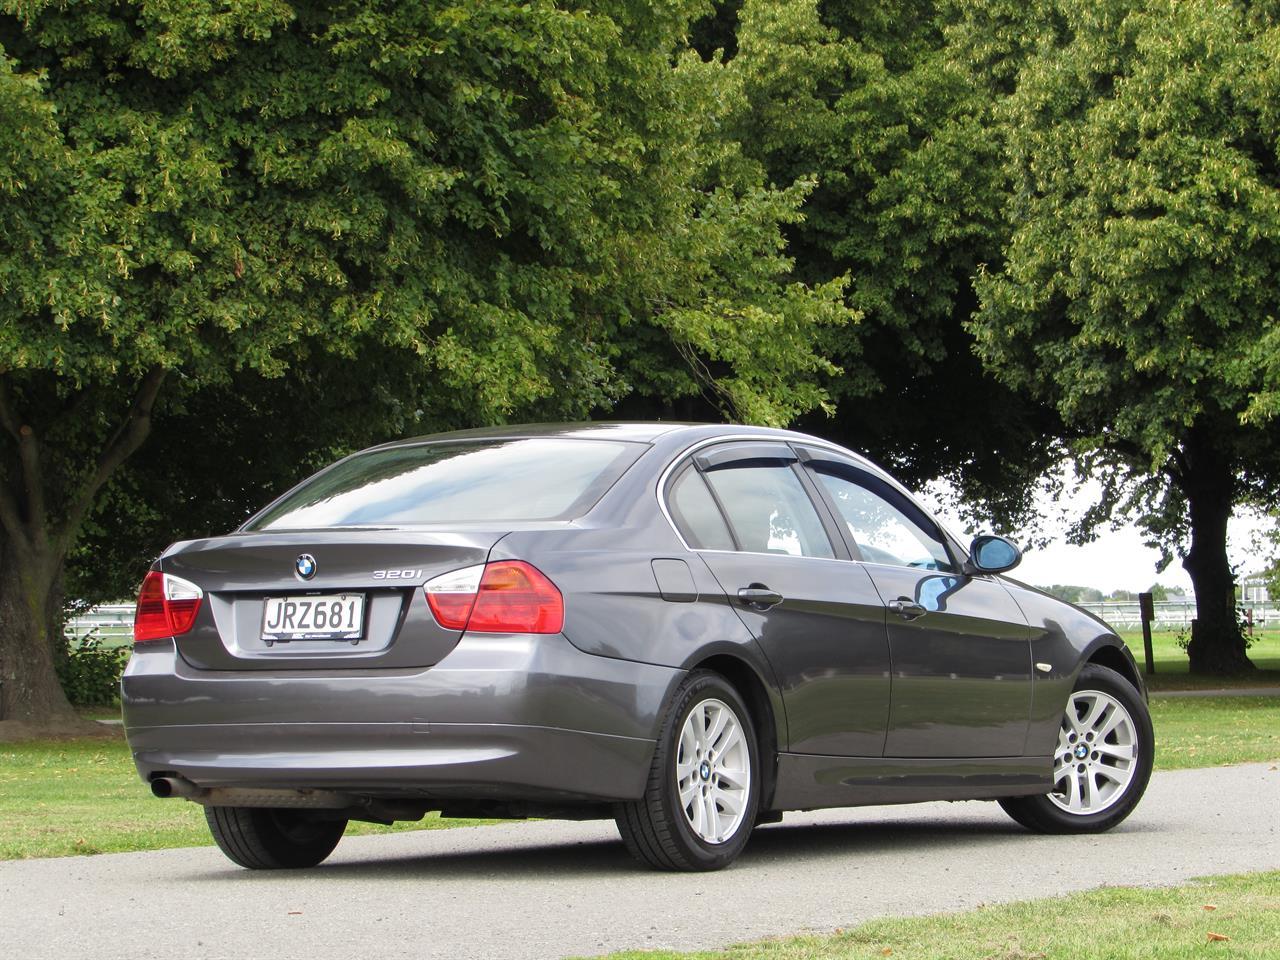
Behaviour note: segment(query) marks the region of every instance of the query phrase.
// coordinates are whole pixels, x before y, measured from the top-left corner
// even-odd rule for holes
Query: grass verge
[[[737,945],[721,951],[682,953],[654,951],[614,953],[608,960],[865,960],[890,957],[896,960],[1182,960],[1201,957],[1276,958],[1280,953],[1280,871],[1205,879],[1173,888],[1107,888],[1058,898],[982,908],[973,911],[926,917],[875,920],[835,934],[778,939]]]
[[[1153,634],[1153,659],[1157,674],[1143,677],[1151,691],[1209,689],[1248,687],[1280,687],[1280,630],[1258,631],[1248,651],[1248,656],[1258,669],[1249,673],[1225,677],[1207,677],[1189,674],[1189,663],[1184,649],[1178,645],[1179,633],[1172,631],[1158,631]],[[1119,634],[1132,653],[1141,670],[1145,670],[1145,657],[1141,632],[1126,631]]]
[[[1156,737],[1156,769],[1170,770],[1249,762],[1266,762],[1280,760],[1280,697],[1197,697],[1193,698],[1152,698],[1150,705]]]
[[[0,859],[12,859],[147,850],[211,844],[202,808],[191,802],[155,799],[139,779],[122,736],[118,739],[39,741],[0,744]],[[363,823],[351,823],[347,835],[474,825],[495,821],[443,819],[431,813],[424,821],[387,827]]]

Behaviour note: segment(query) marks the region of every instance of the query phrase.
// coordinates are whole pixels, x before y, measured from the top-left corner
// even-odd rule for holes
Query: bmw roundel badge
[[[295,562],[295,570],[297,575],[304,580],[310,580],[315,576],[317,569],[317,565],[315,559],[312,555],[304,553],[298,556]]]

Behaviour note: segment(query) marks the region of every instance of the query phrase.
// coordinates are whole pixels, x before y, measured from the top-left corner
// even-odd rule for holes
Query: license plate
[[[358,640],[362,637],[364,596],[360,594],[278,597],[267,597],[264,602],[261,639],[276,642],[296,640]]]

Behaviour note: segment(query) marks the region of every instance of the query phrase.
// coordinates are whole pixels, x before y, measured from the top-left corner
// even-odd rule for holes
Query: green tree
[[[1083,587],[1074,585],[1067,585],[1055,584],[1048,586],[1042,586],[1037,588],[1055,597],[1073,603],[1082,603],[1099,602],[1104,599],[1101,591],[1094,588]]]
[[[225,475],[176,488],[214,491],[216,502],[197,506],[192,526],[241,510],[254,484],[266,482],[258,445],[283,439],[264,459],[303,465],[365,438],[536,415],[576,417],[632,394],[656,397],[705,396],[731,416],[777,423],[827,402],[820,382],[836,369],[812,351],[815,327],[850,323],[839,280],[817,287],[792,281],[780,225],[795,221],[809,182],[767,187],[722,132],[740,87],[721,65],[681,50],[689,22],[706,11],[703,2],[557,4],[548,0],[377,0],[353,5],[205,0],[65,3],[5,0],[0,4],[0,632],[0,718],[46,721],[70,716],[52,671],[66,564],[88,522],[103,531],[115,520],[176,509],[158,490],[169,464],[139,471],[134,455],[151,434],[165,434],[175,474],[202,460],[190,447],[245,451],[253,466],[225,459],[210,468]],[[271,415],[271,429],[243,434]],[[352,424],[344,399],[365,418]]]
[[[1202,0],[1049,0],[1021,5],[966,2],[953,54],[983,75],[994,95],[1012,185],[1005,211],[1012,235],[977,285],[982,305],[972,325],[984,361],[1014,387],[1029,391],[1057,407],[1084,465],[1105,483],[1105,500],[1089,519],[1101,523],[1114,509],[1126,510],[1181,559],[1195,587],[1197,614],[1188,651],[1193,672],[1222,673],[1251,668],[1234,614],[1234,578],[1226,556],[1227,522],[1236,504],[1274,505],[1280,490],[1280,436],[1258,400],[1267,387],[1259,350],[1275,337],[1276,277],[1280,270],[1280,182],[1276,177],[1280,134],[1280,34],[1275,3],[1248,4]]]
[[[737,14],[736,51],[729,70],[741,79],[745,95],[732,127],[746,154],[780,184],[811,177],[817,184],[805,202],[805,219],[786,228],[799,275],[813,284],[848,275],[847,303],[862,315],[863,323],[830,328],[822,340],[822,351],[843,369],[830,385],[836,416],[801,420],[801,426],[859,448],[915,484],[946,476],[963,492],[962,501],[980,500],[1007,524],[1028,514],[1035,485],[1062,456],[1056,412],[984,372],[964,323],[977,305],[972,280],[979,264],[995,259],[1008,228],[1001,218],[1006,183],[997,142],[990,136],[990,100],[969,73],[947,58],[944,6],[931,0],[879,0],[853,4],[814,0],[745,0]],[[705,44],[724,46],[723,27],[737,5],[724,3]]]
[[[1269,596],[1273,601],[1280,600],[1280,515],[1273,514],[1273,518],[1278,522],[1265,535],[1266,549],[1268,558],[1261,573],[1265,581]]]

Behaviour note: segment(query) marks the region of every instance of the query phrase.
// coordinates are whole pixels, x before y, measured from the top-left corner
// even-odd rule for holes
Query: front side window
[[[307,529],[348,526],[571,519],[587,511],[646,448],[638,443],[556,437],[415,444],[360,453],[319,474],[252,521],[246,530]]]
[[[926,518],[912,516],[916,511],[905,505],[901,508],[884,496],[849,478],[819,469],[815,475],[830,495],[865,561],[869,562],[948,572],[954,572],[954,566],[947,550]]]
[[[707,471],[706,478],[724,508],[742,551],[826,558],[834,558],[830,542],[813,505],[800,480],[788,464],[777,464],[721,467]]]

